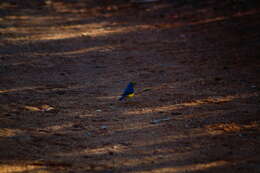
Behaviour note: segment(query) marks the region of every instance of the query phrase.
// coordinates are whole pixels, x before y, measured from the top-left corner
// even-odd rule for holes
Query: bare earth
[[[177,6],[169,2],[163,2],[144,4],[132,4],[119,2],[114,4],[83,1],[71,1],[59,0],[36,9],[37,5],[27,8],[4,2],[0,7],[0,154],[0,173],[7,173],[141,173],[220,173],[260,173],[260,97],[260,50],[260,10],[256,7],[240,11],[224,9],[225,4],[215,3],[208,3],[196,8],[189,6]],[[129,81],[136,81],[136,95],[133,99],[120,102],[116,100]]]

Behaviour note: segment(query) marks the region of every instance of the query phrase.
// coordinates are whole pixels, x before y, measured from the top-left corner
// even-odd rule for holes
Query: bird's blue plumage
[[[125,89],[123,93],[119,99],[120,101],[127,97],[128,97],[134,94],[134,83],[132,82],[130,82]]]

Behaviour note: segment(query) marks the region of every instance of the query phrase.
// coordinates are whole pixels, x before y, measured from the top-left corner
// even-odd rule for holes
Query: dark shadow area
[[[150,3],[134,3],[129,1],[81,0],[19,1],[10,0],[0,3],[0,112],[0,170],[7,173],[62,172],[124,173],[129,172],[146,173],[151,172],[186,172],[190,173],[201,172],[231,172],[259,173],[259,102],[259,41],[260,17],[258,1],[217,1],[213,0],[203,1],[161,1]],[[122,102],[116,100],[129,80],[137,82],[136,97]],[[164,119],[164,121],[156,123],[152,120]]]

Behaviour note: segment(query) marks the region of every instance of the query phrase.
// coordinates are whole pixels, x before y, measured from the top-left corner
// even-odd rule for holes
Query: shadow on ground
[[[175,4],[170,1],[145,4],[133,4],[121,1],[72,1],[51,1],[47,4],[39,4],[38,8],[28,5],[29,1],[20,4],[15,1],[7,1],[0,6],[5,12],[1,12],[0,75],[1,80],[0,89],[0,167],[3,172],[21,173],[46,172],[135,172],[139,173],[158,172],[251,172],[259,172],[259,100],[259,53],[258,49],[260,17],[257,6],[243,9],[223,9],[225,2],[217,4],[213,1],[192,6]],[[121,102],[116,101],[122,90],[129,81],[137,81],[137,93],[134,99]]]

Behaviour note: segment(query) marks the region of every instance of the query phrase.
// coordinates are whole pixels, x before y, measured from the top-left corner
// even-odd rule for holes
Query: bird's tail
[[[122,101],[124,98],[124,96],[122,96],[117,100]]]

